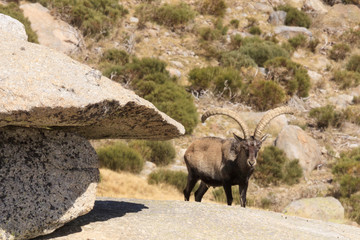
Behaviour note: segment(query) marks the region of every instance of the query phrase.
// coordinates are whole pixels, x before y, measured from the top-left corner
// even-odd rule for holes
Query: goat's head
[[[224,115],[229,117],[233,119],[238,123],[243,134],[244,138],[239,137],[235,134],[233,134],[236,141],[239,143],[238,146],[245,151],[247,158],[247,164],[249,167],[253,167],[256,165],[256,161],[257,155],[260,149],[262,144],[266,139],[268,135],[264,135],[262,132],[272,119],[282,114],[292,114],[294,113],[293,109],[287,106],[282,106],[284,107],[279,107],[271,110],[266,113],[261,119],[257,125],[254,132],[253,136],[250,135],[248,128],[244,121],[240,118],[238,114],[232,111],[224,109],[216,109],[210,110],[204,113],[201,119],[203,123],[208,117],[216,115]],[[240,149],[236,152],[240,153]]]

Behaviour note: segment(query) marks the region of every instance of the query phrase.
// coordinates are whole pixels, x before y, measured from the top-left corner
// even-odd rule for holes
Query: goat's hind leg
[[[233,201],[232,192],[231,184],[227,183],[224,183],[223,185],[223,189],[224,188],[227,199],[227,204],[230,206],[231,205]]]
[[[188,177],[187,180],[187,184],[183,192],[184,193],[184,197],[185,201],[189,201],[190,196],[191,192],[195,185],[198,180],[198,178],[193,175],[195,174],[191,174],[193,173],[189,171]]]
[[[195,201],[200,202],[201,202],[203,195],[205,194],[209,187],[208,187],[202,180],[198,189],[195,193]]]

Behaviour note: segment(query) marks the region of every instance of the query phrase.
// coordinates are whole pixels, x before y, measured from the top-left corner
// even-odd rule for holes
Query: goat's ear
[[[234,138],[238,141],[240,142],[245,140],[244,139],[240,137],[233,133]]]
[[[263,136],[260,140],[260,144],[261,144],[266,140],[269,135],[270,134],[267,134]]]

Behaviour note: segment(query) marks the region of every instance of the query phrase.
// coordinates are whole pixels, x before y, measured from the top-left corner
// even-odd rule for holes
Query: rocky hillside
[[[38,36],[39,43],[68,54],[73,58],[102,71],[106,75],[150,101],[155,98],[153,104],[162,111],[169,110],[163,102],[170,101],[165,97],[153,96],[145,91],[154,82],[164,81],[162,92],[169,88],[173,92],[186,89],[191,100],[187,107],[193,103],[199,114],[212,107],[223,107],[240,113],[249,126],[254,128],[265,110],[288,103],[298,111],[295,115],[276,119],[267,130],[270,135],[265,145],[276,145],[280,148],[280,141],[275,141],[278,135],[283,137],[283,142],[293,144],[282,147],[289,158],[298,158],[304,174],[297,184],[289,185],[283,182],[263,184],[252,179],[249,188],[248,197],[250,206],[269,209],[281,212],[294,200],[332,195],[340,200],[347,210],[347,217],[360,222],[360,216],[350,216],[348,212],[360,210],[359,185],[359,166],[350,166],[352,188],[349,193],[341,193],[340,187],[341,177],[332,169],[340,159],[342,152],[350,152],[360,147],[359,107],[360,85],[360,62],[357,57],[360,53],[360,8],[355,0],[345,5],[341,1],[297,0],[196,1],[192,0],[180,1],[175,0],[157,1],[120,1],[121,8],[116,6],[116,18],[111,19],[92,13],[99,22],[92,22],[91,14],[85,16],[88,22],[81,22],[68,8],[54,4],[39,5],[45,1],[31,0],[37,4],[21,2],[20,6]],[[168,115],[184,124],[188,134],[172,141],[176,151],[175,163],[167,168],[186,171],[182,158],[185,150],[194,138],[205,136],[231,137],[233,132],[238,132],[237,127],[231,120],[224,118],[209,119],[206,124],[198,124],[198,116],[183,117],[185,111],[168,111]],[[165,74],[145,86],[141,84],[154,76],[139,76],[139,72],[133,70],[134,56],[139,60],[149,57],[165,63],[156,74]],[[120,64],[108,55],[114,49],[121,51]],[[265,54],[253,53],[252,41],[263,47]],[[178,18],[169,16],[174,9],[185,9]],[[268,82],[276,83],[269,91],[261,91]],[[106,145],[108,141],[92,142],[95,147]],[[143,172],[149,173],[157,168],[153,164]],[[289,7],[283,7],[287,4],[305,14],[307,18]],[[276,57],[285,57],[281,62],[269,61]],[[204,80],[200,78],[202,73],[211,75]],[[209,192],[204,198],[215,200]],[[182,99],[184,92],[174,95]],[[279,50],[274,53],[265,46]],[[295,14],[295,20],[285,18]],[[194,109],[186,108],[186,114]],[[310,117],[312,109],[319,109],[313,113]],[[103,2],[114,4],[111,0]]]

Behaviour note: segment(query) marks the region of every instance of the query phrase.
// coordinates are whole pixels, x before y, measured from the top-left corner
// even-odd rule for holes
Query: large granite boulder
[[[321,149],[317,142],[298,126],[290,125],[285,126],[279,134],[275,142],[275,146],[283,150],[289,159],[298,159],[300,164],[303,169],[305,176],[309,174],[316,166],[320,164],[322,160]]]
[[[14,37],[16,37],[25,41],[29,38],[28,37],[26,33],[25,28],[23,24],[17,20],[6,15],[0,13],[0,31],[11,33]]]
[[[103,77],[99,71],[79,63],[65,55],[40,45],[30,43],[16,37],[4,27],[0,27],[0,175],[0,240],[27,239],[49,233],[71,220],[90,211],[95,201],[95,191],[99,174],[97,167],[97,156],[87,139],[114,138],[169,139],[183,134],[185,130],[183,126],[155,108],[152,104],[107,78]]]
[[[325,221],[329,221],[336,222],[340,223],[344,221],[344,208],[341,204],[340,201],[332,197],[318,197],[316,198],[307,198],[294,201],[287,206],[284,210],[283,213],[290,215],[297,216]]]

